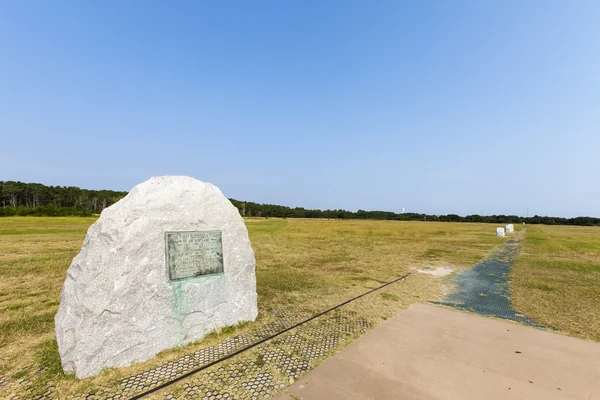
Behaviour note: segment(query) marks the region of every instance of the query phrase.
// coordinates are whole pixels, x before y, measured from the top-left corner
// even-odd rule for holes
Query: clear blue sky
[[[126,190],[154,175],[187,175],[216,184],[230,198],[306,207],[426,212],[430,213],[531,214],[563,216],[600,215],[600,1],[395,1],[18,1],[0,1],[0,180]]]

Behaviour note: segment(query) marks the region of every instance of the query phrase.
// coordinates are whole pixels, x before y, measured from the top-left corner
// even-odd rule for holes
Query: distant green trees
[[[293,208],[277,205],[253,203],[230,199],[240,212],[242,216],[251,217],[310,218],[343,219],[362,219],[385,220],[414,221],[466,222],[495,223],[503,224],[510,223],[520,223],[558,225],[578,225],[591,226],[600,225],[600,218],[588,217],[565,218],[536,216],[527,218],[514,215],[493,215],[487,216],[475,215],[460,216],[455,214],[441,215],[432,215],[416,213],[396,213],[388,211],[371,211],[359,210],[355,212],[343,210],[313,210],[301,208]]]
[[[55,216],[74,215],[90,215],[101,211],[127,195],[126,191],[98,190],[88,190],[75,187],[47,186],[37,183],[27,183],[11,181],[0,181],[0,216],[23,215]],[[527,218],[514,215],[493,215],[487,216],[475,215],[460,216],[456,214],[440,215],[431,215],[416,213],[396,213],[388,211],[371,211],[359,210],[355,212],[344,210],[314,210],[298,207],[294,208],[278,205],[257,203],[230,199],[232,203],[239,211],[242,216],[249,217],[310,218],[343,219],[360,219],[414,221],[471,222],[507,224],[508,223],[523,223],[534,224],[600,226],[600,218],[590,217],[562,218],[558,217],[536,216]]]
[[[74,215],[88,215],[99,212],[123,198],[127,193],[123,191],[99,190],[89,190],[71,186],[47,186],[37,183],[27,183],[15,181],[0,181],[0,216],[15,215],[46,215],[51,216]]]

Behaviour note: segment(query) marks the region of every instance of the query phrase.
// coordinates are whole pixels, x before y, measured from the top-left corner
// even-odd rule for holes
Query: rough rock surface
[[[198,340],[214,329],[254,320],[258,314],[255,274],[255,260],[244,222],[237,210],[214,185],[183,176],[166,176],[153,178],[134,187],[126,197],[103,211],[100,217],[89,229],[80,253],[74,259],[68,271],[61,295],[61,303],[55,319],[56,332],[63,369],[67,372],[74,372],[78,378],[90,377],[108,367],[125,366],[153,358],[160,351]],[[170,281],[166,270],[165,253],[165,231],[194,231],[198,230],[222,230],[224,274]]]
[[[503,227],[498,227],[496,230],[496,236],[500,237],[504,237],[505,235],[505,231]]]

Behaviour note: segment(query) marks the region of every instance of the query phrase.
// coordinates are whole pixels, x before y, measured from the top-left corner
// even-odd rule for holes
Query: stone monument
[[[506,227],[506,233],[510,233],[514,232],[514,225],[512,224],[507,224]]]
[[[505,231],[503,227],[498,227],[496,230],[496,236],[500,237],[504,237],[505,235]]]
[[[258,313],[255,273],[255,260],[244,222],[238,211],[216,186],[183,176],[165,176],[153,178],[134,187],[126,197],[104,210],[99,218],[89,229],[80,253],[73,259],[62,290],[60,306],[55,318],[55,329],[64,372],[74,372],[78,378],[90,377],[109,367],[125,366],[153,358],[160,351],[196,341],[215,329],[255,319]]]

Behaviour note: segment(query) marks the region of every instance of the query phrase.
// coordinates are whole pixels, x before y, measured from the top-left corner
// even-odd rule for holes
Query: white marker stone
[[[510,233],[514,232],[514,225],[512,224],[507,224],[506,227],[506,233]]]
[[[66,372],[74,372],[78,378],[90,377],[109,367],[125,366],[153,358],[158,352],[198,340],[215,329],[236,324],[241,321],[254,321],[258,312],[255,273],[255,260],[244,222],[238,211],[216,186],[183,176],[155,177],[134,187],[126,197],[103,211],[100,217],[89,229],[80,253],[72,260],[61,295],[61,303],[55,319],[56,334],[63,368]]]
[[[496,236],[503,237],[505,236],[505,232],[504,228],[500,227],[499,226],[496,230]]]

